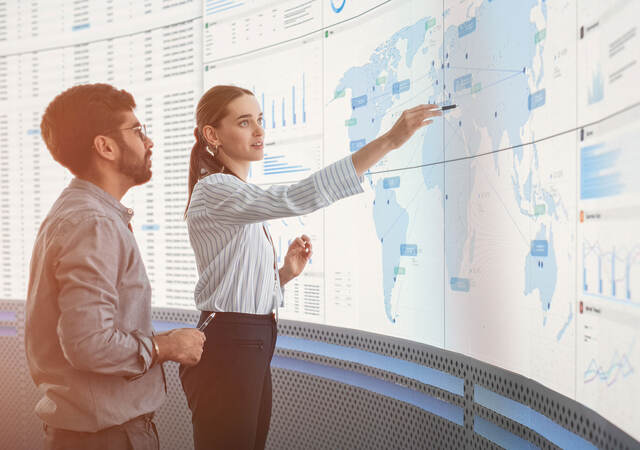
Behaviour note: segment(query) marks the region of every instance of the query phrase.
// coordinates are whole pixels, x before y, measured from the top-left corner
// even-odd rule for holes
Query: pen
[[[456,108],[457,106],[456,104],[453,104],[449,105],[445,105],[440,108],[441,111],[445,111]]]
[[[200,331],[204,331],[208,325],[213,319],[215,316],[216,312],[212,312],[198,328]]]

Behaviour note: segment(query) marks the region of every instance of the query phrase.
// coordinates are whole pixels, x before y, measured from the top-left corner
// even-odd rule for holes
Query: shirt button
[[[133,215],[133,211],[130,207],[127,211],[127,212],[129,215]]]

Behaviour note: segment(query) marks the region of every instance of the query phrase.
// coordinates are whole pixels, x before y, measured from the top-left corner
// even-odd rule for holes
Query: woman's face
[[[220,125],[215,129],[221,150],[229,158],[238,162],[262,161],[264,154],[264,133],[261,110],[257,99],[252,95],[244,95],[233,100],[227,107],[228,114],[220,121]]]

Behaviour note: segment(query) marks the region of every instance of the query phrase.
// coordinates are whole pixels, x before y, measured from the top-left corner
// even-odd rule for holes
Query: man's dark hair
[[[75,175],[82,175],[88,167],[91,157],[94,138],[98,135],[118,128],[122,124],[119,114],[134,109],[136,105],[132,95],[124,90],[119,90],[108,84],[86,84],[72,87],[55,97],[47,107],[40,125],[42,137],[54,159],[67,168]]]

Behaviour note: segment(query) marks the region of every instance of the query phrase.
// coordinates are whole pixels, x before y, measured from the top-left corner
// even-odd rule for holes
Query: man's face
[[[118,168],[121,173],[131,179],[134,185],[140,185],[149,181],[152,175],[151,166],[152,164],[151,159],[153,143],[150,138],[146,136],[141,128],[135,128],[141,125],[132,110],[122,114],[123,119],[116,135],[116,140],[120,149],[120,156],[118,160]]]

